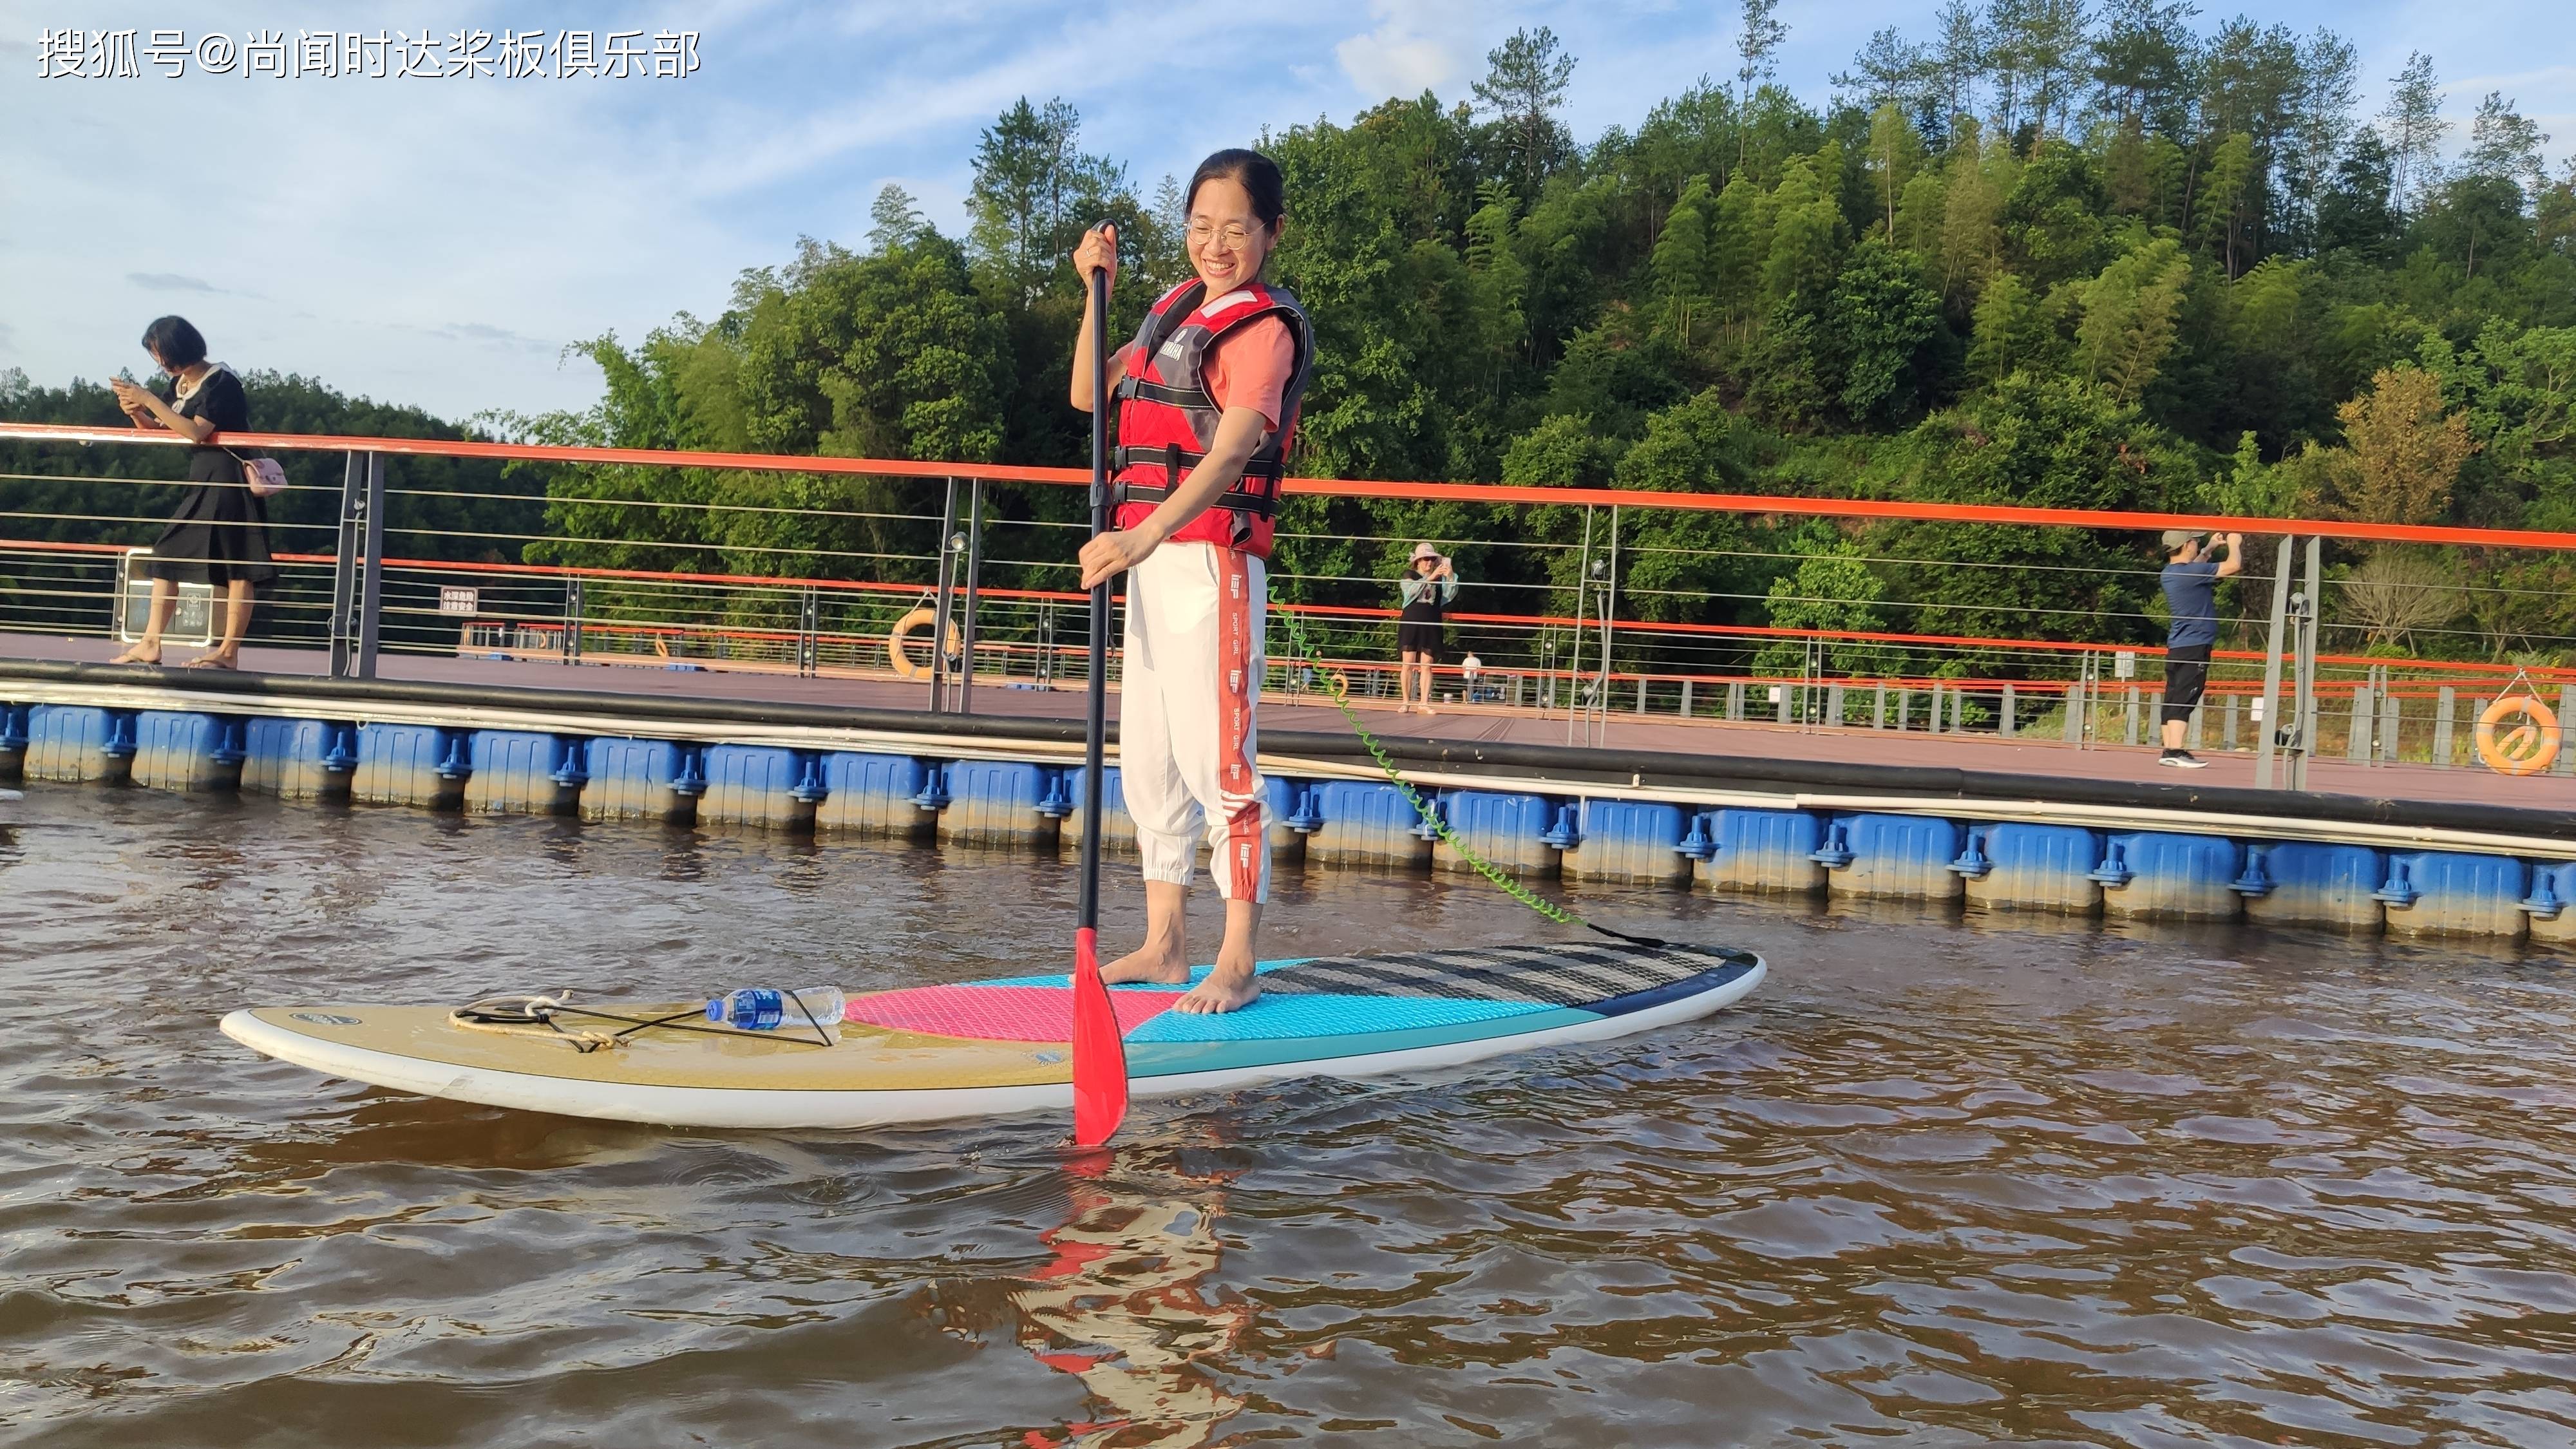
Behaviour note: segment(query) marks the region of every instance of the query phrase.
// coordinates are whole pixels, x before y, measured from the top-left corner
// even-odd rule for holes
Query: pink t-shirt
[[[1204,368],[1206,388],[1221,410],[1240,406],[1257,409],[1268,423],[1268,432],[1276,432],[1280,424],[1285,389],[1295,365],[1295,343],[1283,319],[1275,315],[1260,317],[1221,337],[1206,359]],[[1132,373],[1135,361],[1135,345],[1131,342],[1120,350],[1121,373]]]

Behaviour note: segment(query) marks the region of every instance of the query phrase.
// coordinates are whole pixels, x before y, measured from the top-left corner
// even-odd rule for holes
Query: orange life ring
[[[937,614],[931,607],[919,607],[902,616],[893,626],[887,638],[891,665],[899,676],[909,679],[926,679],[932,674],[930,667],[914,658],[907,647],[914,630],[935,625]],[[948,653],[953,656],[963,652],[962,633],[953,621],[948,632]]]
[[[2488,767],[2507,776],[2525,776],[2542,772],[2554,764],[2562,744],[2562,730],[2553,712],[2534,695],[2510,695],[2493,700],[2479,716],[2474,737],[2477,754]],[[2525,722],[2499,734],[2499,724],[2516,715],[2527,717]]]

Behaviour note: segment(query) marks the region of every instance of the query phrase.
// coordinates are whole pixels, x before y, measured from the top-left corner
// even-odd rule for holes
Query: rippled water
[[[664,1132],[407,1099],[256,1059],[213,1028],[243,1002],[346,997],[431,999],[558,984],[659,994],[784,976],[866,987],[1019,971],[1063,954],[1070,871],[1012,856],[223,802],[36,786],[0,831],[0,979],[27,1013],[0,1045],[0,1439],[54,1445],[334,1444],[1185,1445],[1273,1441],[1620,1445],[1720,1443],[2542,1445],[2576,1442],[2575,961],[2234,932],[2125,931],[1602,892],[1597,909],[1756,946],[1775,972],[1744,1008],[1686,1029],[1401,1082],[1323,1084],[1140,1104],[1123,1149],[1095,1176],[1068,1169],[1057,1122],[1031,1119],[871,1135]],[[1538,923],[1478,885],[1283,870],[1275,955],[1527,936]],[[1133,932],[1133,887],[1119,883],[1111,931]]]

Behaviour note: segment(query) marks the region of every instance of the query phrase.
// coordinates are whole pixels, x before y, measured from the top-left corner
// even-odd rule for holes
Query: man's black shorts
[[[2167,653],[2164,672],[2165,690],[2161,719],[2166,722],[2187,721],[2201,699],[2206,684],[2211,645],[2174,646]]]

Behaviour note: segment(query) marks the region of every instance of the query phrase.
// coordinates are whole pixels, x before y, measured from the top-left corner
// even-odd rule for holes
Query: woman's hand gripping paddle
[[[1128,1106],[1128,1081],[1122,1034],[1096,958],[1105,723],[1105,684],[1110,584],[1105,578],[1091,588],[1083,820],[1075,957],[1071,1047],[1076,1145],[1103,1145],[1120,1127]],[[1105,269],[1094,269],[1089,279],[1093,315],[1091,537],[1106,533],[1109,522],[1107,346],[1108,277]]]

